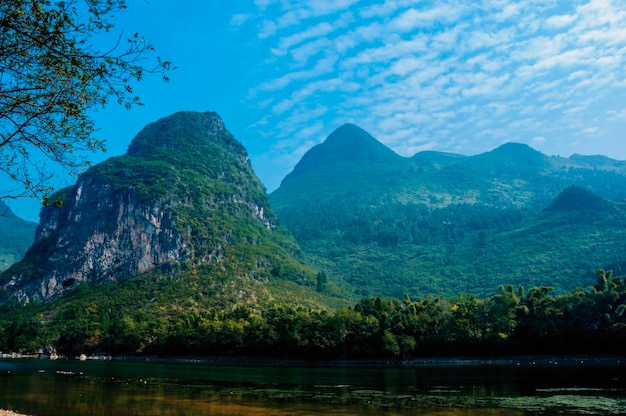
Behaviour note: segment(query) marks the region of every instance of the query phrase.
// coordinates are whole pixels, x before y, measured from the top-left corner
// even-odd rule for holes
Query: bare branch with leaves
[[[167,81],[167,73],[173,68],[170,62],[157,58],[152,66],[144,65],[145,58],[155,50],[138,32],[125,41],[122,34],[112,46],[101,52],[94,47],[94,38],[111,32],[114,26],[111,22],[113,15],[127,7],[125,0],[73,0],[61,1],[39,0],[3,0],[0,4],[0,171],[14,182],[14,186],[5,188],[0,198],[24,196],[32,196],[43,200],[50,192],[51,171],[45,168],[46,160],[58,164],[71,174],[77,174],[90,165],[86,154],[105,150],[105,142],[93,136],[95,125],[89,114],[90,109],[105,105],[111,100],[128,108],[141,104],[139,97],[133,94],[132,83],[141,80],[146,73],[159,74]]]

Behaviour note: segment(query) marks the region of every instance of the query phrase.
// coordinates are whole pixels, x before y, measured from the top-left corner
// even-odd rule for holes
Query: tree
[[[324,271],[319,271],[317,275],[317,281],[316,290],[321,293],[325,291],[327,282],[327,277]]]
[[[3,197],[31,196],[44,199],[50,191],[49,180],[53,174],[45,167],[46,160],[58,164],[69,174],[75,174],[88,166],[86,153],[104,150],[104,141],[94,137],[95,125],[88,112],[93,108],[106,105],[111,99],[128,108],[141,103],[133,93],[131,84],[142,79],[145,73],[160,73],[167,82],[166,73],[172,68],[171,63],[158,58],[152,67],[143,66],[144,56],[154,50],[137,32],[124,42],[121,34],[111,46],[102,51],[94,46],[94,38],[110,33],[114,27],[110,20],[114,14],[126,8],[125,0],[3,0],[0,4],[0,170],[14,182],[13,190],[3,190]]]
[[[520,299],[515,292],[514,287],[510,285],[505,289],[501,284],[499,288],[500,292],[489,299],[487,306],[487,312],[489,320],[489,337],[496,340],[503,340],[512,335],[517,324],[516,319]]]
[[[486,301],[477,297],[476,295],[465,295],[459,294],[452,302],[451,309],[451,320],[448,328],[450,332],[449,336],[451,341],[459,341],[465,343],[474,343],[483,341],[487,333],[488,305]]]
[[[515,328],[515,336],[522,342],[524,350],[529,353],[534,353],[535,351],[548,352],[554,352],[549,349],[557,351],[559,347],[554,341],[560,337],[562,331],[564,314],[555,297],[551,295],[555,288],[544,286],[531,288],[524,299],[520,299],[520,304],[517,310],[517,325]]]

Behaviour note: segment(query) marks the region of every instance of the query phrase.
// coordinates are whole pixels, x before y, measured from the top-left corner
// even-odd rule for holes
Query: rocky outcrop
[[[137,135],[125,156],[110,159],[94,167],[80,177],[75,185],[60,192],[57,196],[65,203],[60,207],[47,207],[42,210],[35,242],[23,260],[3,274],[0,281],[5,297],[24,302],[50,300],[73,288],[82,281],[104,283],[154,270],[171,273],[181,268],[221,260],[226,245],[236,243],[238,223],[252,221],[256,226],[271,231],[277,221],[269,208],[264,188],[254,174],[244,148],[228,132],[217,114],[182,112],[150,124]]]

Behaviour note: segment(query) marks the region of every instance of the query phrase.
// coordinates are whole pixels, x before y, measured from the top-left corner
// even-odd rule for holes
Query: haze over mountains
[[[0,200],[0,272],[5,270],[12,264],[20,260],[33,242],[37,224],[25,220],[15,215],[9,207],[4,202]]]
[[[626,177],[626,163],[599,156],[573,156],[569,158],[547,156],[523,144],[508,143],[484,154],[468,156],[428,151],[406,158],[395,154],[357,126],[344,125],[331,134],[325,142],[312,148],[270,196],[272,207],[316,266],[326,269],[330,275],[355,287],[358,295],[453,294],[461,292],[491,294],[499,284],[545,285],[567,290],[593,285],[597,268],[618,264],[624,260]]]

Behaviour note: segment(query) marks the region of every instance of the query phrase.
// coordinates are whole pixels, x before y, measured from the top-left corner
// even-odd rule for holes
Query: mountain
[[[35,232],[37,224],[22,219],[15,215],[11,210],[4,202],[0,200],[0,272],[6,270],[9,266],[18,261],[22,258],[34,240]]]
[[[596,268],[624,260],[622,230],[626,229],[624,209],[620,202],[626,200],[626,170],[621,162],[602,157],[570,157],[547,156],[524,144],[507,143],[489,152],[473,156],[427,151],[404,159],[359,129],[345,126],[303,156],[304,166],[299,163],[269,198],[282,223],[289,229],[314,266],[350,286],[360,296],[442,295],[454,295],[460,292],[491,294],[500,284],[547,285],[563,291],[594,284]],[[367,143],[369,163],[345,150],[355,147],[357,143]],[[313,187],[309,178],[316,178]],[[341,168],[329,170],[328,165]]]
[[[572,215],[589,218],[610,217],[616,215],[617,208],[611,202],[577,186],[572,185],[567,188],[556,197],[552,202],[543,212],[559,215]]]
[[[437,170],[443,167],[457,162],[466,157],[458,154],[434,151],[423,151],[414,155],[410,160],[421,169],[432,169]]]
[[[617,171],[622,173],[626,173],[626,161],[617,160],[611,159],[605,156],[601,155],[585,155],[573,154],[568,158],[573,162],[582,167],[590,169],[600,169],[604,170]]]
[[[294,168],[283,180],[279,189],[274,192],[272,203],[274,207],[279,206],[283,207],[283,200],[288,201],[297,193],[304,204],[315,204],[332,201],[337,198],[359,198],[368,194],[372,188],[389,186],[390,178],[384,175],[391,171],[407,171],[408,161],[379,142],[368,133],[353,124],[345,124],[333,132],[324,142],[313,147],[306,153]],[[324,188],[324,192],[317,191]]]
[[[386,165],[397,162],[401,157],[378,141],[367,132],[352,124],[344,124],[329,135],[325,142],[310,149],[284,181],[289,182],[293,177],[319,170],[320,166],[327,169],[338,166],[342,167],[351,164],[355,166],[362,166],[367,163],[370,167],[381,165]]]
[[[44,207],[34,243],[23,259],[0,276],[3,299],[24,302],[51,301],[80,287],[84,296],[84,287],[112,286],[108,291],[126,290],[141,278],[152,299],[170,298],[177,292],[179,301],[160,304],[163,310],[180,307],[179,302],[195,299],[186,309],[224,307],[240,304],[255,304],[284,298],[286,302],[325,303],[315,297],[315,272],[302,262],[300,250],[290,234],[277,225],[277,219],[271,208],[264,188],[252,170],[246,150],[227,130],[216,113],[180,112],[147,125],[133,140],[125,155],[109,159],[95,166],[79,177],[76,184],[60,191],[53,198],[64,202],[60,206]],[[107,296],[118,297],[131,296],[111,292]]]
[[[468,158],[464,161],[484,168],[497,170],[507,174],[514,172],[538,172],[540,173],[550,165],[550,158],[536,150],[525,144],[515,143],[506,143],[493,150],[473,157]]]

